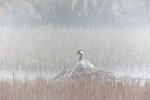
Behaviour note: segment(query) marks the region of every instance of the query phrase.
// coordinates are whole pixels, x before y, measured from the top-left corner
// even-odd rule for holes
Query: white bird
[[[80,50],[77,52],[80,57],[79,56],[79,60],[73,69],[69,74],[68,76],[70,76],[75,73],[78,72],[76,73],[83,71],[85,69],[95,69],[95,66],[89,61],[85,59],[84,58],[84,51],[82,50]]]
[[[79,56],[79,61],[78,62],[75,66],[75,67],[84,68],[95,68],[95,66],[89,61],[85,59],[84,60],[84,55],[85,55],[83,50],[80,50],[76,53],[78,53],[80,57]]]

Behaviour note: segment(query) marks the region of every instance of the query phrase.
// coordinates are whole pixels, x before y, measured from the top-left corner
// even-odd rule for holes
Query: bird
[[[68,76],[71,76],[72,74],[79,73],[86,69],[95,69],[95,67],[90,61],[86,60],[84,56],[85,56],[85,54],[83,50],[78,50],[77,53],[79,56],[78,62],[76,63],[73,69],[69,74]]]
[[[75,67],[86,68],[95,68],[95,66],[89,61],[84,58],[85,54],[83,50],[78,50],[77,53],[79,56],[79,58],[77,64],[76,63]]]

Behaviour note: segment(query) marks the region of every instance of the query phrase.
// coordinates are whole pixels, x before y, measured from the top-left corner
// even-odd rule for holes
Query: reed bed
[[[143,86],[138,82],[134,80],[130,81],[126,81],[126,80],[118,82],[110,82],[104,81],[106,82],[90,81],[83,81],[83,80],[72,82],[74,81],[48,81],[41,78],[38,78],[40,79],[29,81],[30,80],[25,80],[24,82],[17,80],[10,81],[6,80],[1,80],[0,83],[0,100],[149,100],[150,96],[150,82],[147,81]]]

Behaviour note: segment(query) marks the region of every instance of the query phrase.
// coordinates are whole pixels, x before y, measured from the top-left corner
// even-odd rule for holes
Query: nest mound
[[[95,68],[84,68],[76,67],[72,69],[65,69],[54,78],[54,80],[65,80],[63,79],[67,80],[65,79],[69,80],[67,79],[72,80],[81,80],[79,79],[88,80],[92,80],[90,79],[95,80],[100,80],[98,81],[106,80],[106,81],[110,80],[114,80],[116,78],[109,72],[107,72],[103,70]]]

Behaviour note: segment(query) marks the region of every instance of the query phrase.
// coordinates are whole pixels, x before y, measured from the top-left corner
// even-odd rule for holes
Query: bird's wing
[[[89,68],[95,68],[95,67],[91,62],[86,60],[85,63],[86,61],[86,66]]]

